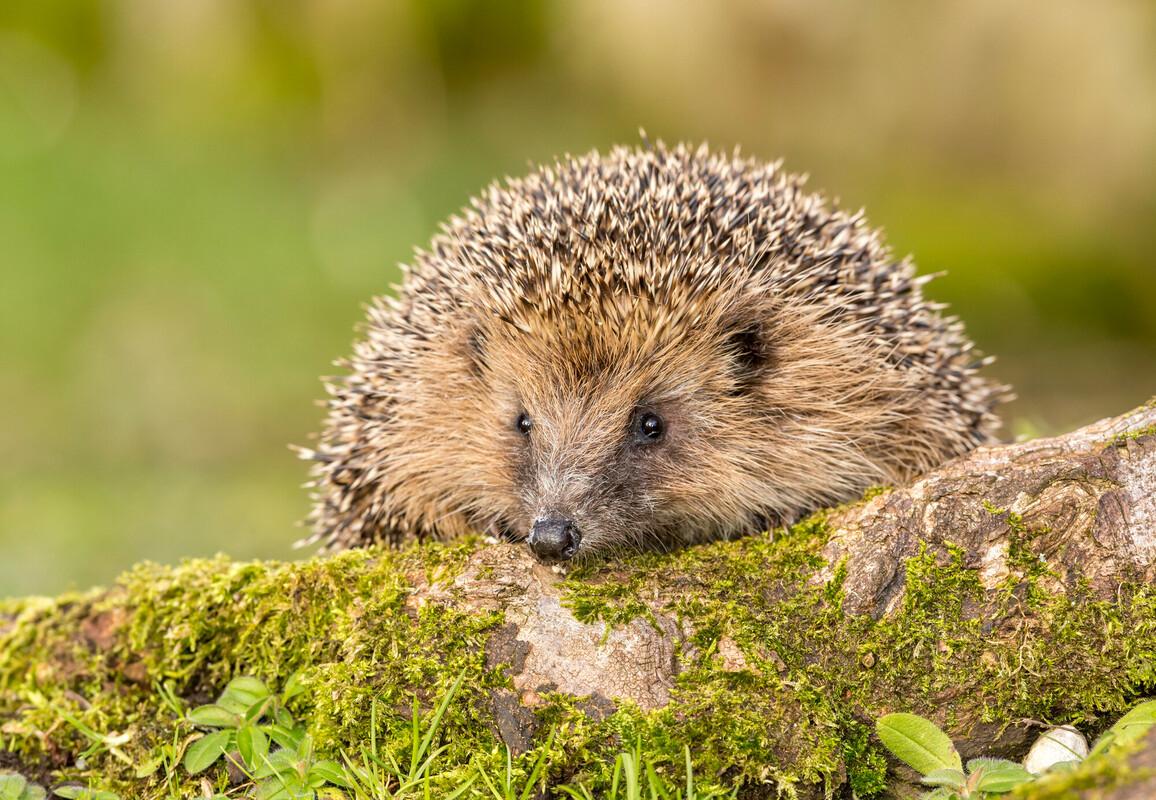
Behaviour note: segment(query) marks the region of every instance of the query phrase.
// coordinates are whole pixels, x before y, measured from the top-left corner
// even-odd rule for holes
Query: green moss
[[[1123,446],[1130,442],[1138,440],[1145,437],[1156,435],[1156,423],[1133,430],[1122,432],[1107,439],[1103,444],[1107,446]],[[1144,410],[1149,410],[1156,409],[1156,396],[1154,396],[1133,412],[1134,413]]]
[[[931,717],[959,738],[976,722],[1004,723],[1024,718],[1097,725],[1120,714],[1139,692],[1156,685],[1156,589],[1124,585],[1116,602],[1097,601],[1083,586],[1065,595],[1044,590],[1052,577],[1034,549],[1036,535],[1008,514],[1013,540],[1009,576],[997,592],[985,592],[959,547],[925,546],[905,564],[906,592],[884,620],[843,613],[843,566],[816,581],[829,531],[822,513],[784,531],[665,554],[646,554],[572,573],[564,582],[565,601],[579,619],[619,625],[636,618],[674,619],[687,635],[678,654],[679,672],[668,706],[649,712],[624,703],[604,720],[590,716],[581,697],[544,693],[535,747],[513,762],[521,776],[541,757],[552,782],[580,781],[598,791],[607,787],[616,754],[639,740],[660,774],[681,775],[684,744],[689,744],[700,781],[746,786],[749,795],[819,796],[846,780],[858,797],[869,797],[885,786],[886,761],[871,733],[873,720],[887,711],[910,711]],[[196,561],[171,569],[144,564],[123,577],[112,592],[8,604],[0,628],[0,713],[5,749],[35,774],[89,780],[139,797],[194,789],[181,772],[136,778],[134,770],[166,744],[193,733],[157,687],[165,684],[187,704],[207,702],[235,675],[252,674],[275,686],[300,669],[308,688],[290,707],[308,725],[324,755],[355,754],[371,738],[390,751],[407,747],[411,699],[428,711],[460,674],[462,685],[443,722],[437,781],[451,787],[473,769],[504,770],[505,753],[491,723],[490,692],[510,679],[485,664],[484,645],[503,618],[413,603],[414,581],[435,582],[447,591],[479,542],[471,540],[450,546],[429,544],[398,553],[359,551],[292,564]],[[132,765],[101,749],[78,768],[74,757],[92,744],[65,716],[100,732],[131,735],[121,749]]]
[[[886,494],[892,490],[892,486],[876,485],[868,488],[865,492],[862,499],[865,502]]]
[[[642,574],[638,569],[653,561],[654,556],[649,554],[638,554],[623,564],[623,569],[615,573],[602,572],[596,567],[581,567],[570,572],[567,577],[567,591],[562,604],[570,609],[576,619],[585,623],[604,622],[611,626],[624,624],[641,617],[653,622],[654,618],[650,608],[641,598],[643,593]]]
[[[872,732],[870,726],[852,723],[847,725],[843,733],[843,759],[846,764],[849,786],[856,797],[872,797],[878,795],[886,788],[887,772],[887,761],[880,749],[873,745],[871,738]]]
[[[699,764],[740,781],[775,781],[785,788],[814,785],[843,770],[860,797],[882,788],[886,762],[867,732],[870,721],[889,710],[910,710],[938,719],[960,736],[977,722],[1008,722],[1025,717],[1060,722],[1093,722],[1124,710],[1143,686],[1152,686],[1156,654],[1156,595],[1149,586],[1125,586],[1119,604],[1094,601],[1082,585],[1066,597],[1047,590],[1044,579],[1054,577],[1032,545],[1042,531],[1029,531],[1015,515],[1007,515],[1012,532],[1008,579],[989,597],[961,549],[949,544],[935,550],[926,545],[905,566],[906,589],[899,607],[885,620],[847,616],[841,610],[843,570],[838,567],[827,584],[811,583],[828,535],[821,515],[771,539],[763,537],[696,548],[664,559],[645,557],[628,564],[629,583],[611,579],[612,571],[582,573],[567,589],[600,619],[620,622],[637,615],[654,586],[679,586],[672,599],[668,587],[665,613],[674,614],[690,635],[672,704],[642,734],[671,761],[682,740],[662,738],[669,728],[700,744]],[[746,667],[728,673],[718,652],[724,637],[739,646]],[[959,696],[962,702],[949,708],[938,707],[942,696]]]
[[[1107,440],[1108,446],[1121,446],[1125,445],[1129,442],[1138,440],[1141,438],[1156,435],[1156,424],[1148,426],[1114,435]]]
[[[124,575],[112,593],[30,602],[17,609],[0,646],[0,709],[8,735],[3,747],[39,772],[56,770],[56,776],[96,781],[111,788],[140,787],[130,766],[109,758],[90,759],[88,769],[74,767],[72,756],[88,747],[84,736],[65,719],[70,716],[95,731],[130,733],[125,750],[135,765],[149,760],[157,747],[194,730],[165,706],[157,685],[163,683],[191,703],[209,702],[231,677],[254,674],[274,686],[299,669],[309,690],[292,710],[307,721],[320,750],[329,755],[368,739],[371,706],[380,709],[378,739],[385,743],[407,740],[410,702],[415,695],[426,708],[462,673],[467,677],[443,723],[449,749],[446,759],[466,762],[475,750],[492,750],[498,742],[484,721],[488,689],[507,680],[485,666],[482,648],[487,632],[502,621],[498,614],[467,615],[434,605],[416,609],[407,605],[411,575],[449,584],[476,543],[465,542],[452,546],[428,545],[396,555],[367,550],[293,564],[239,564],[223,559],[189,562],[172,570],[145,564]]]

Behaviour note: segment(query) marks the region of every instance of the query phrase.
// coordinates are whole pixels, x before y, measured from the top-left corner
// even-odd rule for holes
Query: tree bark
[[[1034,533],[1034,550],[1056,574],[1049,584],[1052,591],[1069,591],[1078,581],[1086,581],[1097,596],[1112,597],[1120,584],[1130,581],[1153,582],[1156,572],[1156,411],[1151,404],[1121,417],[1104,420],[1064,436],[977,450],[968,456],[951,461],[917,482],[835,516],[832,523],[836,530],[824,554],[832,564],[846,558],[848,566],[846,611],[880,616],[895,606],[903,591],[902,563],[914,554],[922,542],[940,544],[949,541],[964,549],[968,568],[977,570],[985,589],[993,589],[1009,576],[1008,553],[1018,529]]]

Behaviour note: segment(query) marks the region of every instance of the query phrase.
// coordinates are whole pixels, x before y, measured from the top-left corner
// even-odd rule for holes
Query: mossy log
[[[508,748],[517,771],[542,758],[546,787],[566,782],[605,787],[616,753],[638,743],[659,772],[679,773],[687,745],[700,781],[742,787],[741,797],[867,797],[914,792],[873,736],[873,721],[888,711],[909,711],[932,718],[951,734],[964,754],[1021,757],[1041,725],[1072,723],[1092,736],[1156,688],[1156,404],[1057,438],[988,448],[945,465],[909,486],[875,491],[859,503],[815,515],[792,528],[665,554],[642,554],[560,575],[535,563],[521,547],[473,540],[392,551],[364,550],[298,562],[236,563],[223,557],[170,567],[142,564],[122,576],[113,588],[57,598],[12,600],[0,608],[0,765],[49,784],[74,778],[133,797],[186,796],[202,789],[178,768],[154,768],[165,745],[183,747],[198,731],[178,714],[182,706],[208,702],[236,675],[254,675],[277,687],[296,672],[308,689],[289,703],[326,755],[355,754],[370,738],[384,749],[408,747],[412,702],[427,711],[461,678],[438,732],[443,745],[431,797],[475,770],[504,768]],[[1105,797],[1136,796],[1156,758],[1156,738],[1146,748],[1063,779],[1033,783],[1026,794],[1061,797],[1075,786],[1099,786]],[[207,772],[214,789],[243,791],[236,774]],[[115,735],[116,753],[94,741],[92,733]]]

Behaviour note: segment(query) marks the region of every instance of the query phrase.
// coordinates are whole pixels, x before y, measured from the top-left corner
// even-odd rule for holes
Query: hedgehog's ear
[[[724,348],[727,352],[738,389],[743,392],[752,386],[773,366],[774,356],[773,348],[767,331],[761,323],[747,319],[734,321],[725,327]]]

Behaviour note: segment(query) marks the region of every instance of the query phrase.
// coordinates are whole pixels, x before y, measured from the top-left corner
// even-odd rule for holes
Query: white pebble
[[[1028,772],[1038,775],[1046,771],[1056,764],[1067,761],[1080,761],[1087,756],[1089,749],[1086,738],[1072,726],[1063,726],[1049,729],[1038,737],[1023,761],[1023,766]]]

